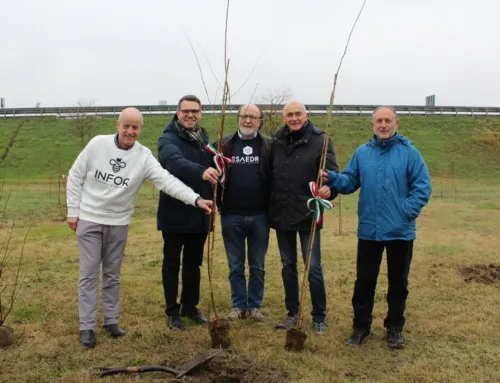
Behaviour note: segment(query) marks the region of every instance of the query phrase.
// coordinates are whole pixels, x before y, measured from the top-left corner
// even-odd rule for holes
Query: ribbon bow
[[[311,211],[315,213],[315,220],[317,225],[321,225],[323,218],[321,212],[321,207],[322,207],[328,210],[332,209],[335,206],[330,201],[322,199],[319,194],[317,183],[313,181],[309,183],[310,190],[313,197],[307,200],[307,206]]]
[[[207,151],[211,153],[213,156],[213,161],[217,170],[218,170],[221,175],[219,177],[219,181],[222,185],[224,184],[226,180],[225,173],[225,163],[232,163],[232,160],[230,158],[226,157],[221,153],[219,153],[215,147],[211,144],[209,143],[206,147]]]

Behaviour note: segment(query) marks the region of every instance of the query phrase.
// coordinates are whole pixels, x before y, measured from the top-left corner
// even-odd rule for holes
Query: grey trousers
[[[99,272],[99,266],[102,261],[102,308],[104,319],[104,325],[118,323],[120,299],[120,272],[124,249],[127,241],[128,226],[112,226],[99,224],[83,220],[78,220],[77,233],[80,257],[79,306],[80,330],[93,330],[97,324]]]

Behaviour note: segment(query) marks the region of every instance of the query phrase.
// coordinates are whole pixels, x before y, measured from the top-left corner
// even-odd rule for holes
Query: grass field
[[[262,325],[243,320],[230,326],[234,353],[219,357],[200,376],[183,378],[187,382],[500,382],[500,280],[492,283],[465,282],[459,270],[463,265],[500,263],[500,185],[496,133],[500,132],[500,121],[492,119],[402,117],[402,131],[412,139],[423,153],[433,176],[433,196],[418,222],[418,233],[410,278],[410,294],[407,308],[406,349],[393,352],[386,347],[382,322],[385,315],[386,273],[382,266],[376,298],[373,336],[360,348],[343,344],[350,331],[352,314],[350,302],[355,275],[356,219],[357,195],[342,197],[343,234],[338,233],[337,211],[327,214],[322,237],[323,261],[328,298],[327,334],[319,337],[310,331],[310,315],[306,317],[307,339],[305,352],[293,354],[284,351],[285,334],[272,329],[285,315],[279,256],[273,231],[266,263],[266,291],[263,310],[267,321]],[[127,336],[119,341],[110,338],[97,328],[98,346],[93,350],[84,350],[78,342],[77,284],[78,276],[78,253],[74,233],[64,225],[64,189],[59,190],[57,162],[64,168],[69,167],[79,149],[78,139],[70,134],[66,121],[30,121],[24,125],[0,168],[4,178],[0,209],[0,248],[7,240],[13,223],[10,270],[19,256],[25,234],[30,231],[24,252],[23,287],[13,313],[6,324],[14,328],[16,339],[14,346],[0,350],[0,382],[91,382],[84,370],[92,366],[131,366],[141,364],[177,365],[209,346],[208,329],[189,325],[184,333],[170,332],[167,327],[161,281],[162,240],[154,219],[158,194],[149,183],[143,186],[137,201],[122,270],[121,324],[127,329]],[[343,166],[354,148],[370,137],[368,119],[347,118],[335,120],[334,140]],[[230,310],[230,296],[225,255],[217,227],[214,291],[220,312],[225,315]],[[103,382],[158,382],[171,379],[170,374],[151,373],[143,375],[105,378]],[[147,118],[143,142],[152,149],[165,121],[159,118]],[[5,141],[18,126],[12,120],[0,123],[0,157]],[[208,287],[205,265],[203,269],[201,309],[208,309]],[[102,129],[113,132],[112,120],[102,119]],[[215,121],[208,118],[205,124],[214,133]]]

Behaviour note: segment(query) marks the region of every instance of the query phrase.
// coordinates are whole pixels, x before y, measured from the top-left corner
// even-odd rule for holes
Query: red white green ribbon
[[[206,147],[207,151],[209,151],[213,156],[213,161],[217,170],[218,170],[220,174],[219,179],[220,184],[222,185],[224,184],[226,180],[225,173],[225,163],[232,163],[232,160],[230,158],[226,157],[221,153],[219,153],[215,147],[211,144],[209,143]]]
[[[317,183],[314,181],[309,183],[310,190],[313,198],[308,199],[307,203],[307,207],[315,214],[315,220],[318,226],[322,224],[323,218],[321,212],[321,207],[322,207],[328,210],[332,209],[335,206],[330,201],[322,199],[319,194]]]

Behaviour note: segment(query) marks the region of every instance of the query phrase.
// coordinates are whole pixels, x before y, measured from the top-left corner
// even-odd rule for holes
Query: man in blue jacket
[[[185,330],[180,317],[187,317],[199,324],[206,323],[207,319],[198,310],[200,283],[200,268],[202,264],[204,246],[208,232],[209,216],[200,210],[186,205],[164,193],[160,193],[157,221],[158,230],[161,230],[164,242],[163,251],[162,277],[169,328],[173,330]],[[217,183],[218,171],[210,166],[210,155],[205,148],[208,142],[208,135],[205,129],[198,125],[201,115],[201,102],[196,96],[188,95],[180,99],[175,117],[168,124],[158,141],[158,158],[162,166],[190,187],[203,198],[212,199],[212,184]],[[182,266],[182,291],[179,305],[177,301],[181,251],[183,251]]]
[[[399,125],[397,114],[392,107],[382,106],[374,111],[372,121],[374,136],[369,142],[357,148],[343,173],[328,171],[323,173],[324,181],[331,187],[342,194],[351,194],[360,188],[358,207],[358,229],[357,274],[352,301],[354,313],[353,332],[346,343],[360,345],[370,333],[375,291],[383,251],[386,250],[388,269],[388,313],[383,323],[387,330],[387,337],[390,348],[403,348],[405,343],[402,333],[405,322],[405,306],[408,293],[408,277],[413,251],[413,242],[415,238],[416,219],[424,206],[428,203],[431,193],[431,185],[429,173],[422,156],[409,140],[397,132]]]

